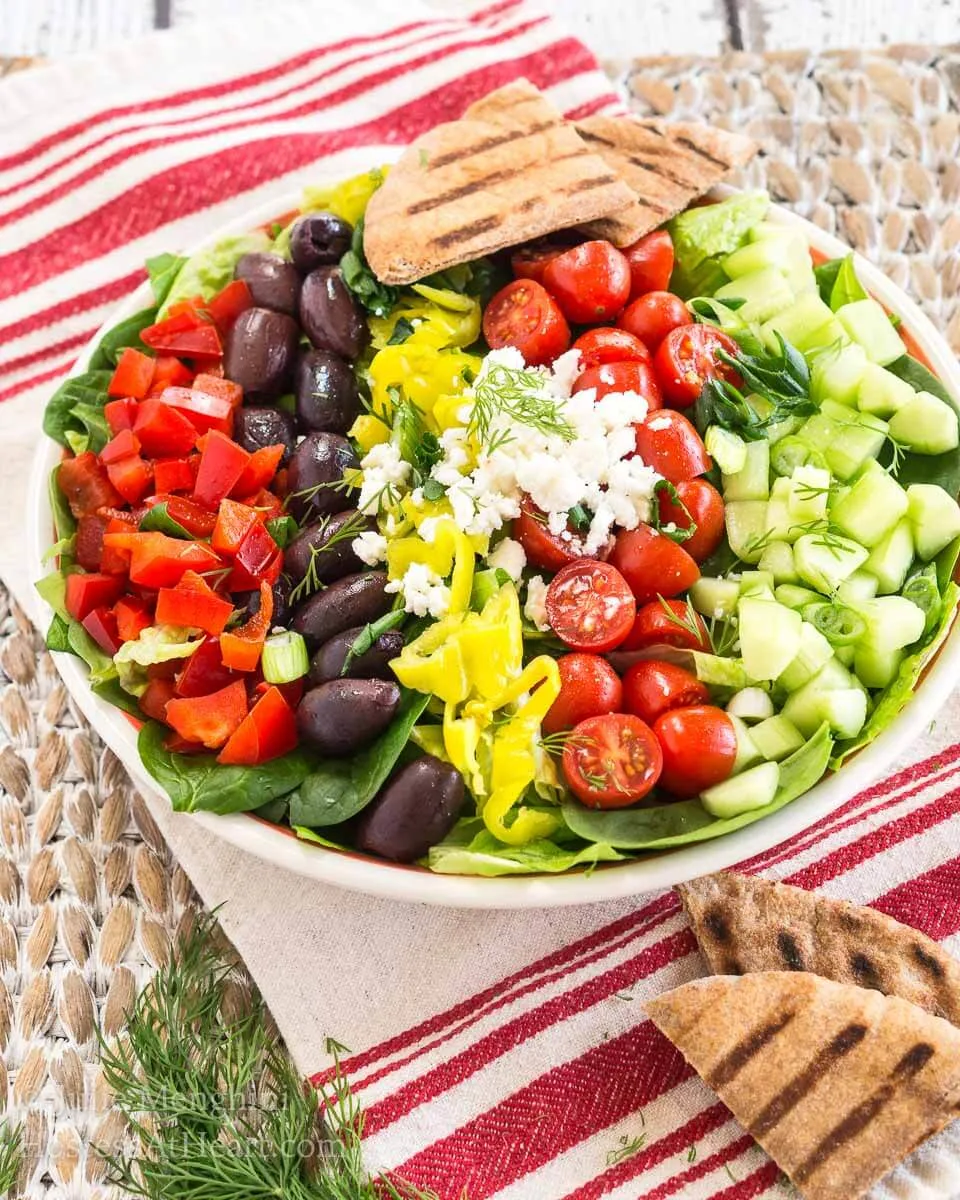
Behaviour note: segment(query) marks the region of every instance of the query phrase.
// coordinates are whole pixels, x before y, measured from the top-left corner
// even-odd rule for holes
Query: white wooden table
[[[960,41],[960,0],[543,0],[604,59],[618,59],[661,54],[713,54],[725,48],[756,50],[871,47],[903,42],[948,43]],[[0,0],[0,56],[58,56],[99,48],[154,29],[175,26],[206,17],[241,16],[270,0]],[[301,0],[315,8],[320,19],[338,3],[359,0]],[[438,8],[464,8],[464,0],[431,0]]]

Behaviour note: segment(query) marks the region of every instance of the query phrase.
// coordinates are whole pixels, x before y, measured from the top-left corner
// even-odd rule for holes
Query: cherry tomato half
[[[589,388],[595,388],[597,400],[610,393],[634,392],[646,399],[649,412],[661,409],[663,402],[654,373],[649,363],[644,361],[621,361],[587,368],[577,379],[572,390],[574,394]]]
[[[661,747],[663,759],[661,783],[664,788],[680,798],[690,798],[730,777],[737,754],[737,740],[733,723],[728,715],[718,707],[705,704],[673,709],[661,715],[654,723],[653,730]]]
[[[696,563],[680,545],[647,525],[642,524],[631,530],[623,530],[617,535],[609,561],[622,575],[638,603],[642,605],[659,596],[673,597],[687,590],[699,577],[700,573]]]
[[[563,252],[563,247],[552,245],[548,243],[534,243],[515,251],[511,256],[511,267],[514,277],[518,279],[531,279],[542,285],[544,270],[549,262]]]
[[[624,651],[646,649],[653,646],[666,645],[681,649],[711,652],[712,648],[706,625],[689,603],[674,599],[658,599],[640,607],[633,628],[619,648]]]
[[[547,264],[543,274],[543,284],[555,298],[567,320],[579,324],[590,324],[602,322],[617,315],[626,303],[630,293],[631,278],[629,265],[623,254],[607,241],[598,240],[585,242],[573,247],[554,258]]]
[[[672,330],[691,324],[693,320],[683,301],[672,293],[665,291],[651,291],[632,301],[618,319],[618,326],[633,334],[646,344],[654,352]]]
[[[655,785],[662,769],[662,750],[651,729],[640,718],[627,714],[613,713],[588,719],[578,724],[566,740],[562,760],[563,773],[570,788],[581,802],[590,807],[605,809],[626,807],[643,798]]]
[[[692,522],[696,527],[693,535],[681,543],[684,550],[698,563],[705,561],[718,547],[724,536],[724,502],[719,492],[705,479],[682,480],[675,486],[680,505],[675,504],[666,491],[661,491],[659,498],[659,511],[661,524],[672,522],[680,529],[688,529]],[[684,506],[686,514],[680,504]]]
[[[561,690],[542,722],[542,730],[548,735],[572,728],[583,720],[619,710],[622,706],[623,688],[620,680],[613,668],[605,659],[595,654],[571,653],[557,659],[561,682]]]
[[[636,613],[636,603],[629,585],[619,571],[607,563],[592,559],[583,559],[569,564],[559,571],[548,586],[545,602],[547,619],[554,632],[574,650],[586,650],[603,653],[619,645],[632,629]]]
[[[574,341],[572,348],[580,352],[582,369],[613,363],[630,361],[649,362],[652,356],[646,345],[632,334],[624,330],[613,327],[598,327],[587,331]]]
[[[528,365],[549,364],[570,346],[570,330],[557,304],[543,286],[533,280],[519,279],[506,285],[491,300],[484,313],[482,323],[484,335],[490,347],[495,349],[511,346],[519,350]]]
[[[521,503],[521,515],[513,521],[512,536],[523,545],[529,565],[553,572],[558,571],[567,564],[585,557],[580,539],[574,535],[569,540],[551,532],[547,526],[545,515],[533,504],[528,496]]]
[[[637,452],[646,464],[674,484],[697,477],[709,470],[712,464],[699,433],[689,419],[674,410],[664,409],[647,418],[635,426]]]
[[[654,362],[656,373],[667,403],[674,408],[685,408],[694,405],[708,378],[723,378],[736,385],[742,382],[737,372],[719,359],[718,352],[722,349],[732,356],[737,353],[738,346],[728,334],[707,324],[690,324],[674,330],[667,335],[656,351]]]
[[[658,717],[670,709],[707,704],[710,698],[708,689],[693,673],[675,664],[650,659],[638,662],[628,669],[623,678],[623,708],[652,725]]]
[[[674,265],[674,249],[669,233],[665,230],[658,230],[643,237],[622,251],[630,266],[631,274],[631,300],[646,293],[667,290]]]

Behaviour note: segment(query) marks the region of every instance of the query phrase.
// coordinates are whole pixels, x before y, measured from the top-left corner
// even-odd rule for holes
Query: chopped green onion
[[[291,682],[305,675],[309,668],[309,659],[304,638],[298,633],[290,631],[283,631],[267,638],[262,653],[262,670],[265,681],[272,684],[283,684]]]
[[[911,601],[925,613],[924,637],[929,636],[939,620],[942,606],[942,602],[936,579],[936,570],[933,563],[908,580],[902,592],[903,597]]]
[[[782,476],[790,476],[796,467],[806,465],[822,468],[826,466],[826,462],[822,454],[799,437],[787,436],[776,443],[771,449],[771,466],[775,473]]]
[[[848,645],[859,640],[865,632],[866,624],[862,617],[851,608],[837,604],[824,603],[814,606],[811,615],[813,625],[834,646]]]

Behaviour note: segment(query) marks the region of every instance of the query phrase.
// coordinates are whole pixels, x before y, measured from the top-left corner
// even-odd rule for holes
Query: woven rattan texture
[[[40,638],[0,590],[0,1101],[9,1117],[25,1122],[27,1150],[21,1190],[26,1196],[78,1200],[106,1197],[102,1164],[92,1146],[114,1147],[122,1132],[98,1073],[94,1022],[113,1033],[138,987],[168,952],[177,927],[196,902],[186,877],[170,860],[149,814],[121,768],[73,709]],[[730,55],[722,59],[656,59],[615,67],[639,113],[702,119],[753,133],[765,151],[737,182],[760,187],[851,243],[909,291],[960,349],[959,258],[960,49],[911,48],[882,53]]]

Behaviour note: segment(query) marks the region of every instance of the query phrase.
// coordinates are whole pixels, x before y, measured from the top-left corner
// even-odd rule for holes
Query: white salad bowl
[[[564,874],[489,878],[437,874],[421,867],[400,865],[299,841],[294,834],[250,815],[192,814],[193,819],[212,833],[267,862],[329,884],[399,901],[472,908],[544,908],[610,900],[664,888],[735,864],[771,848],[803,830],[810,829],[877,778],[926,729],[952,691],[960,674],[960,625],[956,622],[904,710],[874,742],[851,758],[842,768],[772,815],[732,833],[684,847],[647,854],[637,859]],[[137,751],[137,732],[125,714],[90,691],[86,666],[76,656],[55,653],[56,666],[77,705],[144,793],[166,797],[144,768]],[[871,264],[857,256],[856,269],[864,287],[900,319],[950,393],[960,402],[960,368],[943,337],[913,301]],[[49,570],[42,560],[52,541],[53,520],[48,497],[48,478],[61,456],[61,447],[44,437],[35,456],[29,500],[27,550],[32,579],[38,579]],[[299,192],[266,203],[218,230],[192,251],[201,251],[226,236],[255,228],[299,207]],[[831,259],[849,253],[849,247],[809,222],[774,205],[768,219],[800,229],[813,249]],[[109,327],[153,302],[146,282],[116,310],[80,356],[70,374],[83,373],[95,346]],[[47,629],[53,611],[36,595],[33,613],[40,629]],[[718,189],[718,198],[731,190]]]

